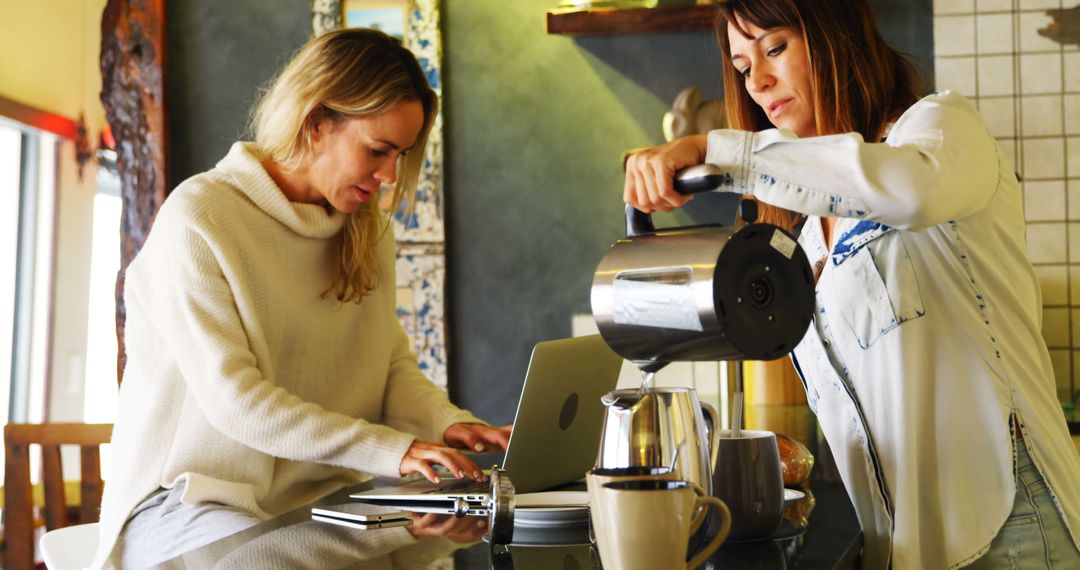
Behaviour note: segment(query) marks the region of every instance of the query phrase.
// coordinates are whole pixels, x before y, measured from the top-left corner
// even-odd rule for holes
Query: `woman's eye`
[[[747,68],[746,68],[742,70],[737,70],[738,73],[745,78],[749,78],[750,70],[748,66]]]
[[[786,42],[778,45],[774,47],[767,51],[767,56],[774,56],[778,55],[783,52],[786,48]]]
[[[388,155],[387,151],[371,148],[370,151],[372,156],[378,158],[384,157]]]

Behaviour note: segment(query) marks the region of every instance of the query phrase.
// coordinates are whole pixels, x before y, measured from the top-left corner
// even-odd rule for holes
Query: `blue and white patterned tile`
[[[443,242],[445,238],[443,218],[442,172],[443,156],[442,113],[441,106],[431,131],[425,153],[425,159],[417,189],[414,213],[406,219],[404,213],[400,212],[395,216],[395,230],[399,243]],[[439,29],[439,12],[437,0],[409,0],[406,37],[406,45],[416,56],[430,85],[442,97],[441,71],[441,37]]]
[[[447,384],[446,331],[445,324],[445,257],[441,244],[411,245],[400,246],[397,262],[397,286],[398,292],[397,315],[407,335],[412,339],[420,370],[438,386],[445,388]]]

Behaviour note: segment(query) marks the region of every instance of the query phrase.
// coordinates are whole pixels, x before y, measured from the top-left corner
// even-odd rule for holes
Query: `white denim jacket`
[[[785,130],[710,132],[706,160],[730,173],[733,190],[812,217],[806,222],[799,241],[818,270],[816,318],[792,355],[805,383],[808,400],[830,445],[864,532],[864,568],[960,568],[985,552],[1010,513],[1016,492],[1010,417],[1018,417],[1033,458],[1055,495],[1075,543],[1080,535],[1080,464],[1058,402],[1050,358],[1041,334],[1042,309],[1040,287],[1027,255],[1021,193],[1011,161],[991,136],[974,106],[959,94],[946,92],[926,97],[904,112],[883,143],[866,143],[857,133],[800,139]],[[819,216],[839,216],[832,252],[826,249]]]

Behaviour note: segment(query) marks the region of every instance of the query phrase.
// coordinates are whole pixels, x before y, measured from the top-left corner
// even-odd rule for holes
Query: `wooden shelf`
[[[652,8],[594,8],[590,9],[568,8],[555,9],[547,11],[547,34],[588,35],[677,32],[712,29],[717,13],[717,5],[686,5],[684,6],[667,6]]]

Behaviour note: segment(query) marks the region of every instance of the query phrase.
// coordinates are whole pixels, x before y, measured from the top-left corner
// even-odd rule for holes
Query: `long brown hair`
[[[335,122],[382,113],[401,100],[418,100],[422,105],[425,121],[412,151],[402,158],[391,203],[396,207],[404,202],[408,211],[412,209],[427,140],[438,110],[438,96],[429,85],[415,56],[395,39],[377,30],[355,28],[331,32],[309,41],[278,74],[253,108],[252,123],[256,145],[266,158],[286,168],[293,168],[312,152],[314,126],[323,121]],[[389,225],[388,218],[378,209],[377,200],[368,200],[349,216],[341,235],[338,276],[327,292],[335,291],[340,302],[358,302],[379,284],[376,244]]]
[[[715,28],[723,59],[723,75],[726,112],[731,128],[756,131],[773,127],[763,109],[752,100],[745,86],[745,80],[732,64],[728,34],[729,23],[746,38],[751,35],[738,26],[737,18],[766,30],[787,26],[802,34],[808,52],[815,123],[818,135],[857,132],[867,141],[878,141],[884,136],[887,125],[918,100],[921,89],[918,72],[906,58],[888,45],[879,33],[871,10],[864,0],[729,0],[720,6]],[[790,229],[795,221],[790,211],[760,203],[758,219]]]

